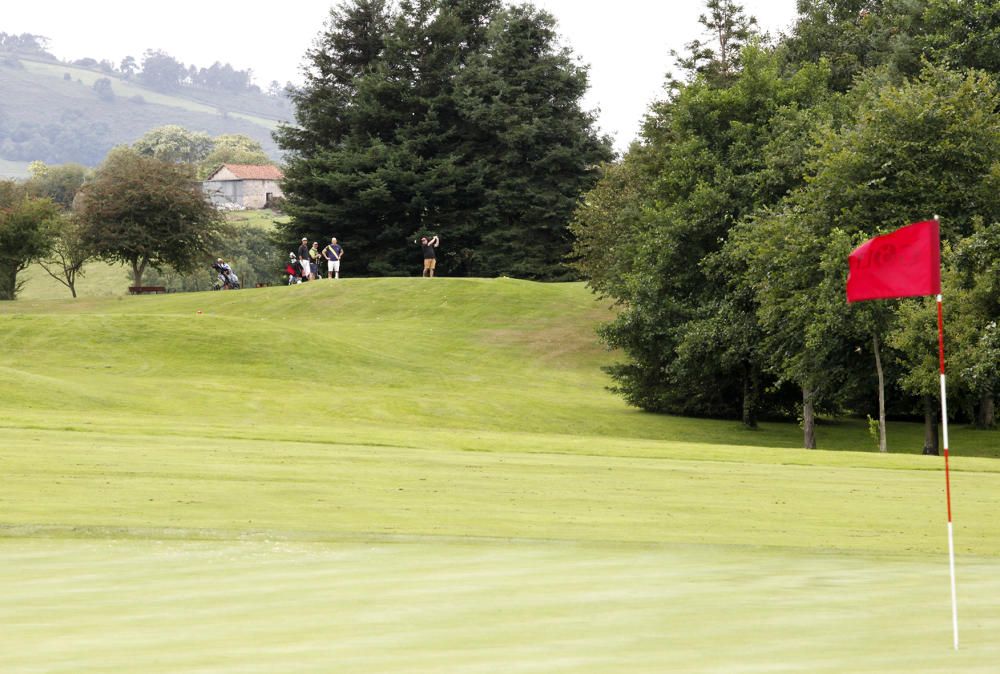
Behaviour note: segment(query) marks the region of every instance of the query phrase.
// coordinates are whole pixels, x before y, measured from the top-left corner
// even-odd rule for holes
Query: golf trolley
[[[211,266],[217,273],[217,279],[213,286],[213,290],[230,290],[241,288],[238,277],[226,263],[222,262],[217,262]]]

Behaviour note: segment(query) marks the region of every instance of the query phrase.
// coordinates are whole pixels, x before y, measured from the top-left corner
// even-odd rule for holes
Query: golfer
[[[420,244],[422,249],[423,259],[423,267],[422,276],[430,278],[434,276],[436,265],[436,253],[435,249],[440,245],[439,237],[435,235],[429,239],[425,236],[420,238]]]
[[[299,263],[302,270],[302,281],[308,281],[311,277],[311,267],[309,250],[310,249],[307,237],[303,237],[298,252]]]
[[[339,279],[340,264],[343,253],[343,249],[338,243],[337,239],[334,236],[331,241],[323,250],[323,255],[327,261],[328,271],[328,278],[334,278]]]
[[[319,248],[319,242],[313,242],[312,246],[309,250],[310,262],[310,271],[311,279],[316,279],[321,278],[320,261],[322,258],[322,254]]]

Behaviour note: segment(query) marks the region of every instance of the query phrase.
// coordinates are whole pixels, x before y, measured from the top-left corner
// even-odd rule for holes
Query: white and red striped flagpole
[[[947,523],[952,607],[953,639],[954,650],[959,650],[959,641],[955,568],[955,559],[950,482],[948,420],[946,394],[946,384],[944,338],[943,305],[943,297],[941,293],[936,296],[937,304],[940,378],[943,441],[947,508]],[[935,215],[935,220],[940,219]]]

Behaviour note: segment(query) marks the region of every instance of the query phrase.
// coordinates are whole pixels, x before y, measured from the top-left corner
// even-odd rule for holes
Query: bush
[[[111,80],[108,78],[100,78],[94,82],[93,88],[100,100],[108,102],[113,102],[116,97],[113,90]]]

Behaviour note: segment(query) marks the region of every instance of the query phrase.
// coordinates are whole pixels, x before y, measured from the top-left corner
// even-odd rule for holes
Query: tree
[[[161,91],[171,91],[181,86],[187,78],[187,70],[183,64],[161,50],[148,50],[143,54],[142,69],[138,76],[139,81],[150,88]]]
[[[732,0],[708,0],[705,4],[709,13],[700,15],[698,21],[710,37],[709,41],[695,40],[685,45],[689,55],[685,56],[672,52],[678,66],[691,77],[702,75],[710,81],[724,83],[732,79],[739,65],[741,51],[758,34],[756,17],[745,15],[743,6],[736,3]]]
[[[177,125],[166,125],[150,130],[131,146],[138,154],[168,162],[180,162],[193,164],[204,160],[213,148],[213,142],[210,136],[203,132],[195,132]]]
[[[798,0],[798,17],[789,35],[782,42],[781,51],[788,66],[795,69],[804,64],[826,60],[831,66],[831,86],[835,91],[844,92],[850,89],[855,77],[870,68],[883,66],[896,77],[914,75],[919,70],[921,51],[915,39],[921,30],[921,11],[926,3],[922,0]]]
[[[94,82],[93,89],[97,95],[102,101],[109,102],[113,102],[116,97],[113,90],[111,80],[105,77],[104,78],[100,78]]]
[[[574,238],[572,253],[572,264],[596,292],[608,297],[623,298],[627,292],[626,287],[638,255],[637,247],[641,238],[643,208],[648,191],[640,158],[643,148],[636,144],[621,161],[605,165],[598,183],[587,193],[575,212],[569,227]]]
[[[740,276],[749,264],[741,255],[721,256],[733,226],[759,209],[774,205],[803,178],[797,160],[815,125],[808,111],[826,100],[826,72],[822,64],[785,76],[780,73],[776,57],[757,46],[746,47],[731,81],[700,75],[674,88],[670,98],[653,106],[644,126],[642,142],[632,146],[620,171],[608,171],[596,190],[588,193],[574,223],[580,269],[609,269],[597,272],[595,288],[615,298],[622,306],[617,318],[600,330],[607,345],[624,350],[629,360],[610,369],[618,390],[629,403],[651,411],[736,417],[752,428],[761,409],[784,407],[786,392],[780,389],[768,400],[764,394],[774,380],[767,381],[765,352],[758,345],[761,333],[754,292]]]
[[[917,38],[917,43],[922,49],[922,53],[932,62],[955,68],[976,68],[1000,74],[1000,7],[995,0],[980,2],[957,2],[950,0],[926,0],[922,18],[923,29]]]
[[[995,398],[1000,389],[1000,331],[997,326],[1000,321],[1000,220],[987,224],[982,220],[976,220],[971,234],[955,245],[955,300],[948,302],[957,308],[960,344],[953,361],[959,374],[959,380],[970,393],[970,417],[977,428],[986,429],[995,427]]]
[[[266,95],[276,98],[280,98],[284,96],[286,91],[279,81],[273,79],[268,85],[266,91]]]
[[[842,300],[848,250],[862,240],[935,213],[949,213],[941,228],[945,240],[954,242],[970,233],[977,218],[1000,220],[1000,173],[996,158],[1000,152],[1000,121],[993,112],[1000,103],[1000,92],[994,79],[982,73],[963,74],[928,66],[917,81],[892,86],[875,72],[859,84],[852,95],[856,108],[855,119],[839,128],[828,127],[814,153],[807,183],[790,194],[775,214],[742,224],[727,245],[751,251],[747,267],[758,298],[768,351],[778,356],[773,367],[801,385],[807,395],[825,385],[844,401],[849,388],[870,381],[857,370],[862,359],[875,363],[877,346],[894,330],[896,305],[892,302],[863,303],[847,308]],[[924,384],[914,378],[910,391],[926,392]]]
[[[46,273],[69,289],[73,298],[77,297],[75,286],[77,279],[84,274],[84,266],[94,255],[87,245],[84,228],[79,219],[72,214],[64,214],[60,218],[53,220],[47,233],[51,244],[48,254],[38,262]]]
[[[123,58],[119,66],[119,69],[122,74],[124,80],[130,80],[138,70],[138,64],[133,56],[130,55]]]
[[[235,164],[268,165],[274,164],[258,142],[247,136],[239,134],[225,134],[215,137],[212,141],[212,150],[199,163],[199,177],[204,178],[221,165],[227,163]]]
[[[90,174],[91,170],[79,164],[47,165],[43,162],[37,161],[31,163],[29,167],[30,178],[26,185],[29,192],[35,196],[49,198],[63,209],[68,210],[72,205],[75,196]]]
[[[95,174],[95,179],[82,188],[77,214],[84,228],[83,237],[85,245],[106,261],[126,263],[131,267],[134,286],[141,286],[144,271],[149,266],[156,268],[166,264],[181,272],[190,269],[201,255],[212,249],[224,229],[223,219],[207,200],[190,167],[143,156],[131,150],[121,148],[111,153]]]
[[[12,181],[0,181],[0,300],[14,300],[20,288],[17,276],[33,262],[41,258],[47,253],[50,244],[47,234],[48,224],[58,217],[58,207],[49,199],[30,196],[23,187]]]
[[[216,61],[211,67],[198,69],[193,66],[189,69],[191,83],[200,86],[217,90],[236,92],[246,91],[250,88],[252,80],[252,72],[249,70],[237,71],[229,63],[223,64]]]
[[[323,150],[335,148],[347,139],[349,119],[356,124],[360,122],[354,112],[363,102],[355,99],[358,87],[366,75],[373,74],[383,55],[388,37],[392,18],[387,0],[355,0],[331,8],[326,27],[306,54],[305,82],[300,88],[289,89],[289,96],[295,104],[297,125],[281,125],[275,136],[280,144],[305,161]]]
[[[610,140],[595,133],[596,118],[581,107],[587,88],[587,69],[574,64],[571,52],[558,46],[555,18],[528,5],[506,9],[493,16],[481,47],[455,79],[458,119],[467,130],[458,145],[469,166],[459,166],[481,186],[481,205],[469,214],[460,202],[451,206],[455,214],[448,231],[467,230],[464,244],[473,252],[469,272],[485,275],[502,275],[541,279],[565,279],[573,274],[564,263],[573,243],[567,226],[584,193],[595,185],[599,176],[598,167],[611,159]],[[476,224],[459,229],[469,220]]]
[[[833,73],[831,83],[834,89],[842,92],[850,89],[855,78],[868,69],[882,66],[896,79],[917,76],[924,61],[954,69],[976,68],[996,73],[1000,71],[1000,9],[995,1],[963,2],[952,0],[798,0],[798,19],[789,34],[782,42],[781,49],[787,65],[791,68],[825,59],[830,63]]]
[[[379,0],[351,0],[332,11],[329,27],[308,55],[311,64],[304,87],[292,93],[297,109],[295,126],[283,126],[275,136],[286,153],[285,191],[293,221],[283,230],[286,240],[327,235],[332,222],[367,274],[406,274],[412,267],[413,239],[421,233],[441,233],[448,251],[439,263],[453,274],[504,273],[550,279],[566,273],[561,258],[570,250],[566,225],[581,191],[596,181],[596,166],[610,158],[609,143],[592,132],[592,117],[578,109],[587,76],[556,44],[552,17],[525,7],[502,12],[499,0],[413,0],[400,3],[395,13]]]
[[[54,56],[48,52],[48,46],[49,38],[43,36],[26,33],[19,34],[8,34],[0,31],[0,50],[46,58],[50,60],[55,60]]]

